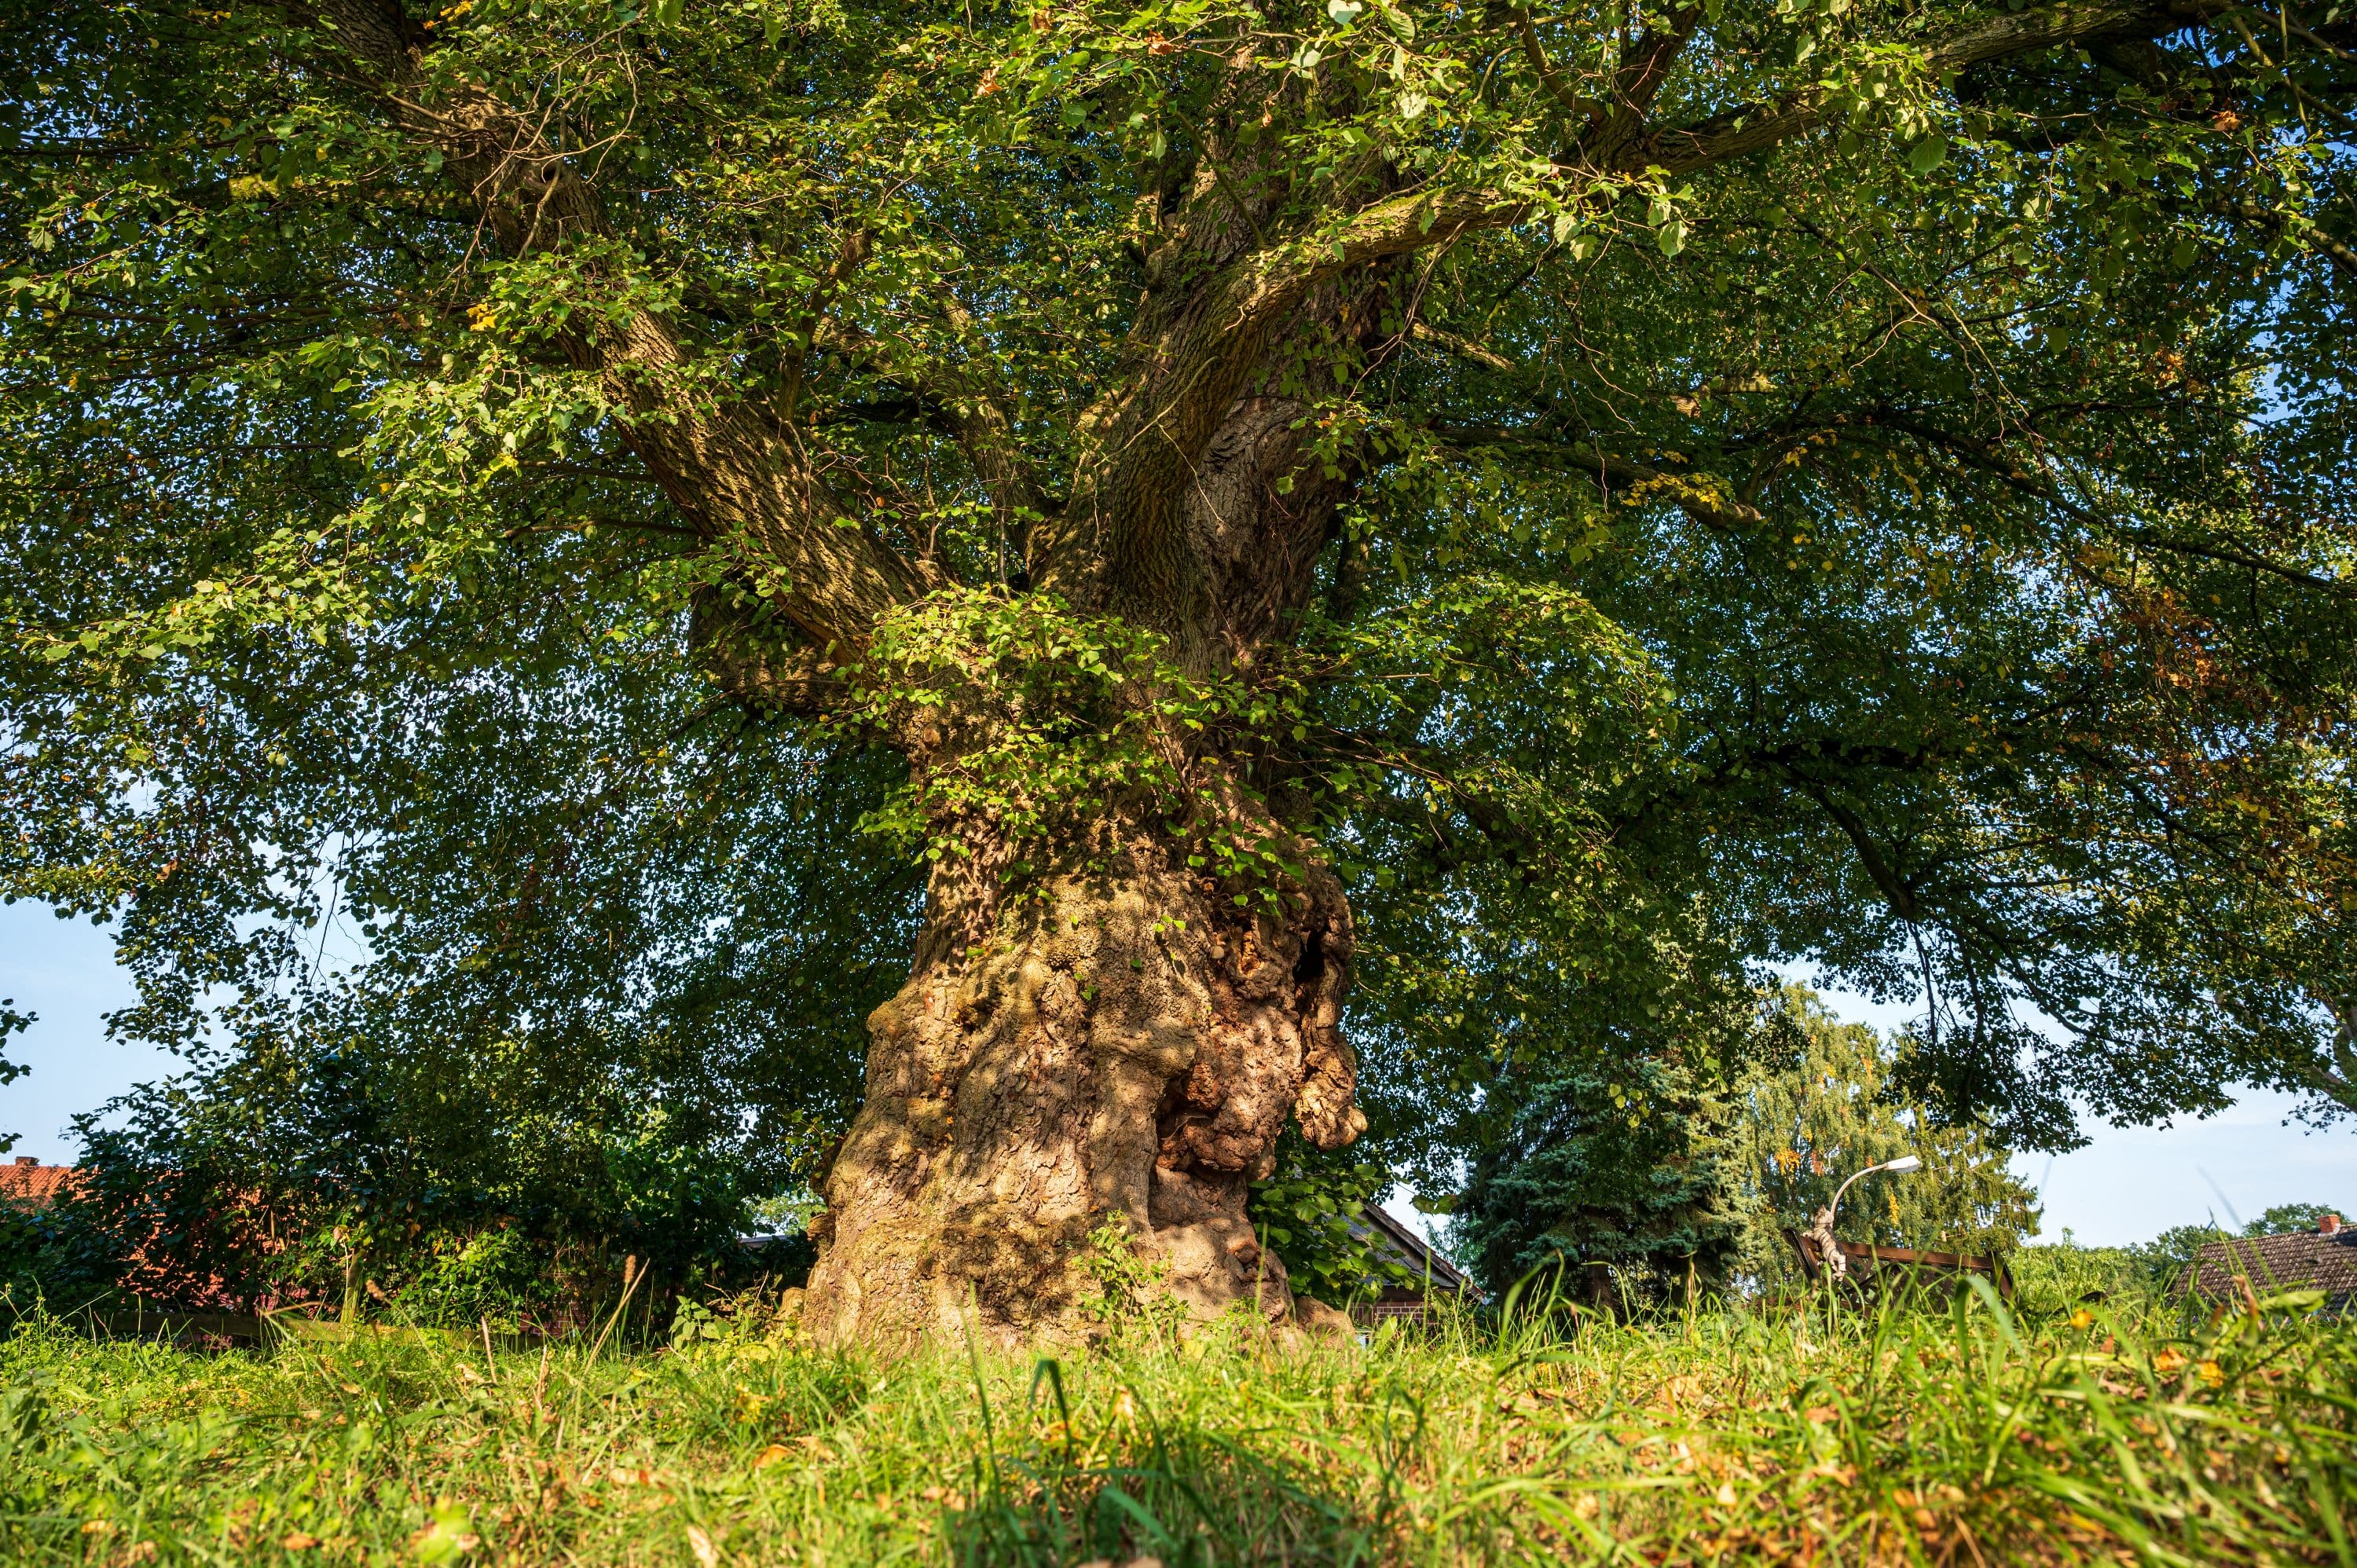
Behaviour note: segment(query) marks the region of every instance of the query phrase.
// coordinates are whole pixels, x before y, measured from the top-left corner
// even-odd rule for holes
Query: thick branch
[[[1577,154],[1583,163],[1609,164],[1622,149],[1640,140],[1647,114],[1676,60],[1683,53],[1705,14],[1699,5],[1674,9],[1668,29],[1645,33],[1616,76],[1611,109],[1583,135]]]
[[[1856,814],[1841,805],[1822,787],[1803,782],[1803,789],[1816,800],[1852,843],[1866,872],[1896,913],[1910,924],[1921,924],[1922,912],[1914,890],[1889,862]]]
[[[1927,68],[1935,74],[1952,73],[1979,64],[2096,39],[2161,36],[2205,19],[2226,8],[2219,0],[2079,0],[1998,17],[1936,41],[1924,50]],[[1628,168],[1658,166],[1673,176],[1772,146],[1823,124],[1829,114],[1823,94],[1811,88],[1771,103],[1749,104],[1691,125],[1666,130],[1637,142],[1620,160]]]
[[[1436,433],[1460,444],[1506,446],[1560,456],[1572,465],[1598,477],[1599,490],[1609,485],[1668,499],[1702,525],[1723,532],[1759,523],[1763,516],[1758,510],[1727,494],[1711,476],[1665,470],[1613,454],[1589,443],[1555,439],[1542,432],[1502,427],[1474,429],[1443,427]],[[1410,328],[1414,338],[1513,381],[1525,381],[1521,364],[1487,345],[1420,320]]]
[[[1273,344],[1299,323],[1303,307],[1327,285],[1473,228],[1509,222],[1526,204],[1477,190],[1443,196],[1408,195],[1375,201],[1331,229],[1255,250],[1214,272],[1150,341],[1146,354],[1149,366],[1102,420],[1106,447],[1102,483],[1079,492],[1062,539],[1067,554],[1087,546],[1102,555],[1117,607],[1153,610],[1183,602],[1189,577],[1182,500],[1211,435],[1267,363]]]
[[[1174,498],[1217,424],[1247,383],[1270,344],[1311,293],[1344,274],[1452,241],[1467,232],[1520,222],[1534,210],[1530,200],[1492,189],[1408,191],[1374,200],[1340,220],[1251,250],[1206,276],[1191,305],[1148,341],[1153,368],[1105,427],[1125,451],[1115,485],[1090,498],[1092,519],[1075,518],[1065,537],[1073,541],[1092,521],[1118,594],[1152,603],[1185,579],[1183,529]],[[1926,63],[1936,73],[2075,42],[2168,32],[2212,13],[2219,0],[2072,0],[1970,27],[1928,46]],[[1675,174],[1770,146],[1820,124],[1827,111],[1813,88],[1772,104],[1754,105],[1687,127],[1631,140],[1587,166],[1596,175],[1625,175],[1660,165]],[[1626,102],[1616,113],[1641,113],[1684,45],[1684,34],[1674,28],[1645,41],[1615,89]]]
[[[1727,494],[1711,475],[1669,471],[1613,454],[1587,443],[1552,439],[1541,434],[1505,427],[1437,427],[1434,433],[1460,446],[1502,446],[1559,457],[1594,478],[1600,491],[1613,487],[1634,499],[1667,499],[1701,525],[1722,532],[1759,524],[1764,514]]]
[[[1509,11],[1525,56],[1544,87],[1564,108],[1584,124],[1595,123],[1604,113],[1602,107],[1569,87],[1548,59],[1527,9],[1515,5]]]
[[[2050,477],[2033,472],[1977,442],[1889,407],[1878,407],[1861,415],[1862,423],[1907,434],[2027,495],[2062,510],[2092,529],[2110,532],[2142,548],[2239,566],[2298,585],[2341,597],[2357,597],[2357,582],[2319,576],[2307,570],[2216,542],[2182,540],[2144,530],[2109,523],[2087,508],[2067,498]]]
[[[690,356],[672,327],[648,311],[632,309],[593,328],[562,330],[557,341],[577,367],[597,372],[623,416],[619,431],[675,506],[708,539],[748,547],[753,562],[785,579],[775,601],[786,618],[816,647],[858,648],[879,614],[926,591],[923,575],[888,548],[845,521],[845,508],[825,491],[800,446],[750,408],[694,389]],[[597,194],[566,156],[544,139],[541,123],[515,112],[481,86],[461,85],[433,96],[398,8],[371,0],[325,0],[318,19],[342,47],[351,73],[408,135],[438,151],[479,205],[483,224],[508,254],[519,256],[605,238],[608,230]]]
[[[2247,225],[2263,229],[2306,249],[2311,249],[2325,256],[2345,282],[2357,284],[2357,250],[2338,242],[2312,224],[2301,225],[2289,216],[2251,201],[2217,198],[2206,204],[2211,212]]]

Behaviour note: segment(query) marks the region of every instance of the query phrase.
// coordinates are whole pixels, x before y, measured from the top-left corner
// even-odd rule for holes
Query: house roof
[[[2357,1293],[2357,1231],[2344,1230],[2330,1235],[2311,1231],[2222,1240],[2201,1247],[2190,1277],[2190,1289],[2206,1298],[2222,1299],[2239,1294],[2238,1276],[2247,1276],[2257,1293],[2318,1287],[2333,1295]]]
[[[1465,1276],[1407,1226],[1372,1202],[1362,1204],[1356,1220],[1351,1224],[1352,1234],[1369,1241],[1376,1251],[1408,1271],[1420,1289],[1427,1277],[1433,1289],[1455,1294],[1469,1288]]]
[[[74,1166],[42,1165],[33,1156],[18,1156],[11,1163],[0,1164],[0,1199],[33,1208],[46,1208],[72,1187],[75,1176]]]

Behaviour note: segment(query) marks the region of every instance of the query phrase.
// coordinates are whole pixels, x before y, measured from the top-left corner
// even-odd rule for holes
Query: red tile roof
[[[0,1199],[35,1208],[47,1207],[75,1184],[75,1167],[42,1165],[32,1156],[17,1156],[13,1163],[0,1164]]]
[[[2357,1230],[2343,1230],[2330,1235],[2312,1231],[2217,1241],[2201,1249],[2191,1277],[2192,1288],[2204,1297],[2219,1301],[2238,1294],[2237,1275],[2247,1275],[2258,1295],[2279,1290],[2320,1288],[2336,1296],[2357,1292]]]

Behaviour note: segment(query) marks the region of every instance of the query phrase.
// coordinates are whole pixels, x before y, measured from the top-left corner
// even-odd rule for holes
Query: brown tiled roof
[[[0,1198],[35,1208],[47,1207],[74,1185],[75,1167],[42,1165],[31,1156],[18,1156],[11,1163],[0,1164]]]
[[[2247,1275],[2255,1293],[2318,1287],[2333,1295],[2357,1292],[2357,1231],[2344,1230],[2331,1236],[2311,1231],[2217,1241],[2201,1248],[2192,1274],[2192,1288],[2206,1298],[2222,1299],[2239,1294],[2238,1275]]]

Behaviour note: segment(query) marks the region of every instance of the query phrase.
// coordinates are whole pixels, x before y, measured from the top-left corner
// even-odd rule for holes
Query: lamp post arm
[[[1848,1187],[1864,1176],[1881,1169],[1879,1165],[1856,1172],[1838,1187],[1828,1208],[1828,1224],[1834,1215],[1837,1215],[1838,1207]]]

